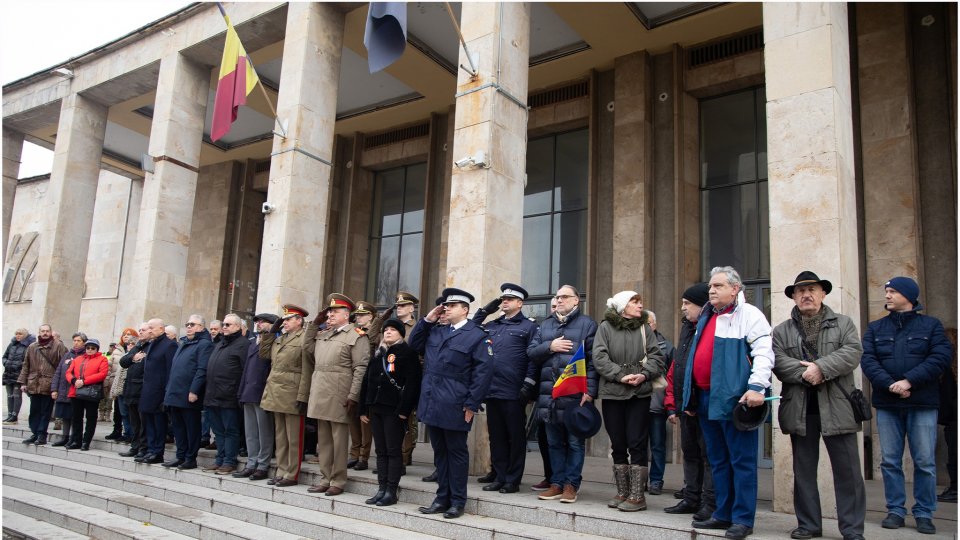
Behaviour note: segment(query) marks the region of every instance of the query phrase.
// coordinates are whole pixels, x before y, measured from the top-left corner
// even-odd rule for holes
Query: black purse
[[[103,383],[95,383],[97,384],[87,385],[85,384],[80,388],[75,389],[75,397],[80,400],[98,402],[103,399]],[[80,366],[81,377],[77,380],[83,381],[83,376],[86,359]]]
[[[852,406],[854,417],[857,422],[862,422],[872,420],[872,409],[861,389],[857,388],[848,393],[839,383],[837,386],[841,391]]]

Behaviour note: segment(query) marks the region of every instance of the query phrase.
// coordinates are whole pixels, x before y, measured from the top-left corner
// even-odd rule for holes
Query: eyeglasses
[[[237,326],[236,324],[232,323],[223,323],[222,327],[230,327]]]
[[[574,298],[576,296],[572,295],[558,295],[553,298],[558,301],[562,301],[570,298]]]
[[[201,326],[201,324],[200,323],[188,322],[186,324],[185,322],[185,327],[189,328],[195,326]]]

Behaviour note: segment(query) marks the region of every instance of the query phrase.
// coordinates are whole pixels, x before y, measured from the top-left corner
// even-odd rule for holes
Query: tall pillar
[[[21,156],[24,139],[24,134],[4,127],[2,144],[3,160],[2,171],[3,175],[2,194],[2,245],[0,249],[2,253],[2,263],[6,264],[6,253],[9,236],[10,227],[17,182],[21,161]]]
[[[860,262],[857,235],[857,220],[847,3],[799,3],[763,3],[766,75],[771,271],[773,324],[787,320],[794,303],[782,293],[800,271],[809,269],[833,283],[834,289],[825,301],[831,308],[860,322]],[[789,439],[775,422],[773,450],[774,454],[774,512],[793,512],[792,450]],[[837,517],[830,463],[821,442],[821,457],[818,477],[824,517]],[[775,389],[779,393],[780,382],[775,379]]]
[[[267,201],[276,209],[265,217],[256,310],[277,312],[282,303],[295,303],[314,313],[322,292],[327,226],[331,193],[331,175],[337,95],[345,17],[335,5],[323,3],[289,3],[277,110],[279,118],[288,124],[286,138],[274,137]]]
[[[475,79],[461,69],[458,76],[453,149],[452,156],[454,161],[484,153],[489,167],[468,169],[453,167],[451,183],[448,250],[445,282],[441,286],[456,286],[472,292],[481,304],[500,294],[499,285],[507,281],[516,282],[521,276],[523,215],[528,110],[517,102],[525,103],[528,92],[530,13],[529,3],[492,3],[463,3],[461,18],[462,32],[478,73]],[[483,416],[475,420],[471,436],[471,474],[486,472],[490,449]],[[461,48],[459,63],[467,66],[471,63]]]
[[[210,77],[209,68],[197,64],[175,52],[161,59],[148,152],[154,163],[154,172],[146,174],[143,186],[135,256],[131,270],[136,287],[131,291],[133,316],[130,324],[153,318],[161,318],[169,324],[180,325],[192,224],[192,219]]]
[[[62,100],[49,188],[41,210],[42,218],[38,256],[32,301],[35,320],[51,324],[54,329],[66,335],[77,330],[84,287],[84,280],[107,117],[107,108],[77,94],[71,94]]]

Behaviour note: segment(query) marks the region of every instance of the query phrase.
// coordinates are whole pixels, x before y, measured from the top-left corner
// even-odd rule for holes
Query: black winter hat
[[[402,338],[405,338],[406,332],[404,323],[399,320],[395,318],[391,318],[383,323],[383,331],[387,328],[393,328],[398,331]]]
[[[682,298],[685,299],[698,306],[705,306],[709,300],[709,287],[707,283],[701,283],[697,283],[686,289],[682,295]]]

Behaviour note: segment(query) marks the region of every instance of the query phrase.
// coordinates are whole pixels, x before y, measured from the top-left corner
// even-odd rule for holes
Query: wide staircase
[[[633,539],[689,539],[722,537],[724,531],[698,531],[691,528],[689,515],[673,516],[661,511],[676,502],[669,494],[648,498],[648,512],[626,513],[609,509],[603,504],[613,489],[603,474],[603,482],[584,482],[579,502],[572,504],[538,500],[529,489],[528,475],[520,494],[485,493],[471,476],[465,516],[452,520],[419,514],[417,506],[431,503],[436,485],[419,481],[431,470],[423,463],[415,463],[401,482],[400,504],[379,508],[362,502],[376,491],[376,480],[370,471],[351,472],[347,492],[337,497],[309,494],[305,489],[318,478],[317,465],[304,464],[300,485],[285,488],[194,470],[172,470],[156,465],[139,464],[117,454],[128,446],[103,439],[108,430],[102,424],[89,451],[65,450],[61,447],[26,445],[20,441],[29,435],[24,425],[3,427],[2,525],[5,538],[67,539],[76,538],[172,539],[177,538],[276,540],[300,538],[447,539],[571,539],[604,538]],[[793,516],[769,512],[769,504],[761,501],[755,539],[786,538],[795,523]],[[866,538],[896,538],[876,525],[869,523]],[[825,538],[839,538],[834,520],[825,520]],[[213,463],[215,451],[200,450],[199,465]],[[941,530],[941,537],[955,536],[956,521],[950,530]],[[167,446],[167,458],[173,458],[172,446]]]

